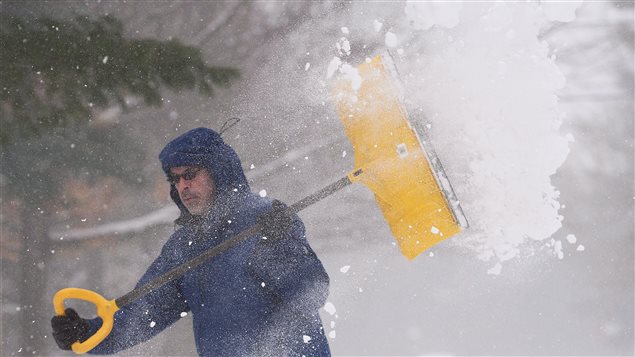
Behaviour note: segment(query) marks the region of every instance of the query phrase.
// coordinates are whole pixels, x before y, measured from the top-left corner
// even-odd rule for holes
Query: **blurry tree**
[[[130,104],[139,101],[156,107],[162,104],[161,88],[196,90],[203,95],[212,96],[214,86],[225,86],[239,75],[234,68],[209,66],[198,48],[185,45],[176,40],[124,39],[122,23],[110,15],[95,19],[82,15],[66,22],[47,18],[27,20],[9,15],[0,15],[0,146],[0,205],[10,201],[20,210],[19,275],[15,276],[17,291],[3,291],[3,301],[16,301],[19,307],[20,352],[27,354],[42,354],[43,339],[49,329],[47,321],[51,313],[49,298],[46,294],[46,270],[51,252],[47,233],[57,210],[65,204],[64,189],[70,178],[79,177],[96,182],[104,176],[117,177],[123,184],[139,182],[137,168],[144,158],[141,148],[127,133],[124,126],[103,119],[100,114],[114,107],[126,110]]]
[[[16,18],[2,19],[0,23],[0,44],[4,50],[0,52],[0,106],[3,130],[0,134],[0,143],[5,144],[13,138],[21,138],[53,128],[89,120],[95,109],[103,109],[115,102],[126,109],[126,97],[139,96],[149,105],[160,105],[162,101],[160,90],[162,85],[175,89],[197,89],[203,94],[211,94],[213,85],[225,85],[239,73],[233,68],[207,66],[199,49],[184,45],[175,40],[164,42],[149,39],[135,40],[123,38],[123,25],[110,15],[95,20],[85,17],[77,17],[74,21],[62,22],[47,18],[31,22]]]

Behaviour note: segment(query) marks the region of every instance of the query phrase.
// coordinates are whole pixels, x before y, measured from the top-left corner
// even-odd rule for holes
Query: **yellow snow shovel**
[[[296,213],[354,182],[361,182],[372,190],[387,222],[403,254],[411,260],[426,249],[468,227],[467,221],[455,196],[440,163],[422,130],[415,130],[417,123],[410,123],[399,97],[395,69],[389,56],[383,54],[359,66],[353,80],[340,80],[335,86],[334,95],[340,117],[355,151],[355,169],[345,177],[288,207],[288,211]],[[84,342],[76,342],[71,346],[74,352],[80,354],[90,351],[108,336],[114,325],[114,314],[122,307],[162,285],[187,273],[217,255],[259,233],[260,227],[255,225],[194,258],[175,267],[162,275],[116,299],[108,300],[96,293],[85,289],[72,288],[62,289],[55,294],[53,301],[56,314],[63,315],[65,299],[81,299],[95,304],[103,323],[99,330]]]
[[[395,67],[388,54],[377,56],[349,72],[349,78],[338,81],[334,94],[339,115],[355,153],[355,168],[364,172],[360,175],[350,175],[351,181],[360,181],[372,190],[387,222],[402,252],[408,259],[412,259],[428,248],[468,227],[467,221],[445,174],[440,162],[417,122],[410,122],[399,96],[400,90]]]

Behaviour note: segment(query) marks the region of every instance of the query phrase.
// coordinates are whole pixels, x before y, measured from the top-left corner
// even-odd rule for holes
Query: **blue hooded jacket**
[[[303,222],[296,216],[287,238],[274,242],[262,242],[262,236],[255,236],[175,280],[122,307],[115,315],[114,327],[110,335],[90,352],[96,354],[114,353],[149,339],[188,313],[192,313],[194,334],[198,353],[203,356],[329,356],[330,352],[318,311],[327,298],[329,279],[321,263],[307,242]],[[232,148],[223,142],[219,134],[210,129],[198,128],[181,135],[166,145],[159,157],[166,175],[173,166],[200,166],[212,174],[216,187],[216,196],[209,213],[203,217],[191,215],[181,201],[175,187],[171,185],[171,197],[182,212],[177,222],[180,226],[165,244],[160,254],[140,280],[137,287],[213,247],[256,223],[258,215],[271,209],[271,201],[251,193],[238,157]],[[101,325],[101,320],[97,318],[90,321],[93,332]]]

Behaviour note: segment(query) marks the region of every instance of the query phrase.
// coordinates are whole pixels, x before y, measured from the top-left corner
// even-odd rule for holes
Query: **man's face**
[[[170,174],[168,178],[169,182],[174,184],[181,200],[190,213],[194,215],[202,215],[206,213],[213,203],[215,196],[215,184],[209,172],[201,167],[191,166],[175,167],[170,169]]]

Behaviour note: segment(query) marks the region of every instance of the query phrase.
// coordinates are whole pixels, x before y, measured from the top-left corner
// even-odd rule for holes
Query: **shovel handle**
[[[63,316],[65,311],[64,302],[67,299],[77,299],[86,301],[95,304],[97,308],[97,315],[102,318],[103,324],[95,334],[82,343],[78,341],[72,344],[72,351],[78,354],[82,354],[91,350],[107,337],[113,328],[114,320],[114,313],[119,310],[115,300],[107,300],[99,294],[89,290],[77,288],[66,288],[58,291],[54,296],[53,301],[55,312],[58,316]]]

